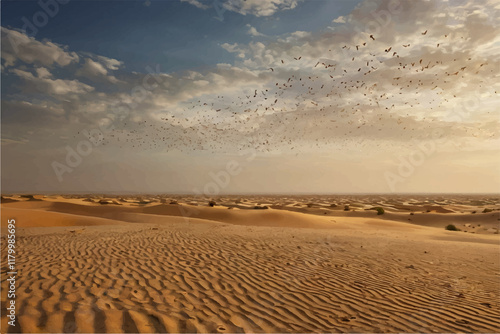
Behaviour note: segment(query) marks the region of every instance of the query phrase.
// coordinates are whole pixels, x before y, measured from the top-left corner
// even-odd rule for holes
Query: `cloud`
[[[338,17],[331,22],[338,23],[346,23],[346,18],[344,16],[340,16]]]
[[[37,71],[37,76],[35,76],[30,72],[19,69],[12,69],[9,71],[25,81],[25,85],[23,89],[26,92],[35,92],[45,94],[49,96],[56,95],[78,94],[82,94],[90,92],[94,90],[94,88],[90,86],[75,80],[51,79],[51,76],[46,69]]]
[[[265,35],[257,31],[257,29],[249,24],[247,24],[248,29],[247,33],[251,36],[256,37],[260,36],[264,36]]]
[[[187,2],[192,5],[196,6],[198,8],[203,9],[207,9],[211,7],[202,3],[198,0],[181,0],[181,2]]]
[[[69,52],[63,47],[49,41],[37,41],[34,37],[29,37],[23,33],[13,30],[7,28],[1,27],[2,39],[2,52],[1,56],[4,61],[4,66],[8,67],[13,66],[19,61],[30,64],[39,64],[45,66],[52,66],[53,64],[57,64],[61,66],[66,66],[74,62],[78,62],[79,56],[74,52]]]
[[[100,63],[104,64],[107,69],[112,70],[118,70],[123,64],[123,62],[116,59],[114,59],[98,55],[97,58]]]
[[[52,77],[52,74],[45,68],[41,67],[36,69],[37,77],[40,78],[48,78]]]
[[[251,15],[259,17],[271,16],[280,11],[290,10],[296,8],[299,3],[304,0],[273,0],[269,1],[265,0],[216,0],[212,1],[188,0],[181,0],[182,2],[186,2],[201,9],[207,9],[216,6],[221,9],[230,11],[245,15]]]
[[[112,59],[104,57],[97,58],[104,63],[93,60],[89,58],[85,59],[85,62],[82,68],[81,68],[75,72],[76,75],[84,77],[91,79],[103,79],[108,81],[112,83],[118,83],[119,81],[116,77],[112,75],[108,75],[108,69],[118,69],[118,67],[121,63]]]
[[[231,53],[237,53],[239,58],[245,58],[245,53],[243,49],[238,47],[238,44],[236,43],[232,44],[228,43],[224,43],[220,45],[222,48]]]
[[[293,9],[297,6],[300,0],[275,0],[271,1],[253,0],[227,0],[223,3],[223,7],[228,10],[239,13],[243,15],[266,16],[270,16],[276,13],[276,12]]]
[[[86,59],[83,67],[81,71],[76,73],[79,73],[92,76],[105,76],[107,75],[107,71],[105,67],[99,63],[94,61],[91,59]]]

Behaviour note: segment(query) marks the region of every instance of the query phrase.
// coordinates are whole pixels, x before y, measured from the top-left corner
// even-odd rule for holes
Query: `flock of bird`
[[[410,43],[389,46],[377,53],[363,51],[378,38],[372,34],[367,41],[354,45],[338,45],[344,59],[340,62],[321,57],[313,67],[309,57],[297,55],[282,59],[264,72],[269,81],[267,85],[249,90],[243,95],[234,97],[214,96],[205,100],[199,98],[183,103],[182,111],[165,113],[157,119],[151,119],[135,122],[128,120],[118,125],[105,137],[104,144],[112,142],[123,148],[136,148],[168,151],[176,149],[182,151],[208,150],[214,152],[236,147],[241,150],[251,148],[263,151],[272,151],[278,149],[300,150],[300,144],[308,143],[320,147],[325,144],[345,145],[351,141],[366,137],[395,134],[415,138],[431,128],[433,122],[440,122],[431,115],[425,115],[425,111],[449,109],[451,99],[458,99],[457,81],[464,79],[472,80],[481,88],[484,83],[481,78],[493,72],[487,70],[488,63],[477,59],[473,60],[466,52],[452,56],[441,50],[446,47],[448,35],[444,35],[437,45],[424,56],[415,57]],[[483,130],[467,128],[463,131],[475,131],[475,135]],[[338,50],[330,50],[333,59]],[[421,38],[426,38],[427,30],[421,33]],[[308,75],[303,69],[308,67]],[[424,122],[417,122],[418,117]]]

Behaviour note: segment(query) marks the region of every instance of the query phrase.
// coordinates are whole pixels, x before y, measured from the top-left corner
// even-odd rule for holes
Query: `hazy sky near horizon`
[[[413,1],[391,0],[358,1],[248,0],[118,1],[49,1],[43,2],[1,2],[2,139],[2,192],[168,192],[217,194],[236,193],[500,192],[500,77],[500,1]]]

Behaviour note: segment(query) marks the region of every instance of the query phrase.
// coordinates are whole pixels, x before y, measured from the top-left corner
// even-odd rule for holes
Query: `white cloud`
[[[88,58],[88,59],[85,60],[85,63],[82,69],[81,74],[86,74],[92,76],[97,76],[101,75],[103,76],[107,75],[107,71],[105,67],[103,65]]]
[[[233,11],[239,13],[243,15],[266,16],[270,16],[274,14],[279,11],[294,9],[298,4],[301,0],[274,0],[270,1],[254,0],[226,0],[223,5],[227,10]]]
[[[123,62],[118,60],[102,56],[97,56],[98,61],[105,65],[107,69],[112,70],[118,70],[123,64]]]
[[[245,51],[244,53],[243,49],[239,48],[238,43],[231,44],[227,43],[220,44],[222,48],[231,53],[237,53],[239,58],[244,58],[245,56]]]
[[[249,24],[247,24],[248,29],[247,33],[251,36],[256,37],[260,36],[264,36],[265,35],[257,31],[257,29]]]
[[[48,78],[52,77],[52,74],[45,68],[41,67],[36,69],[38,79],[39,78]]]
[[[94,88],[90,86],[75,80],[50,79],[47,75],[47,71],[37,71],[37,78],[32,73],[18,69],[11,69],[11,72],[24,80],[26,84],[25,91],[35,91],[39,93],[47,94],[48,96],[55,95],[82,94],[90,92],[94,90]]]
[[[18,31],[2,27],[1,26],[2,38],[2,52],[1,57],[4,59],[6,67],[13,66],[19,61],[20,61],[30,64],[34,63],[46,66],[51,66],[55,63],[61,66],[66,66],[79,60],[78,55],[74,52],[69,52],[64,48],[59,45],[49,41],[43,41],[41,42]]]
[[[251,15],[259,17],[264,16],[272,16],[277,12],[296,8],[299,3],[304,0],[230,0],[220,0],[208,1],[192,0],[181,0],[182,2],[186,2],[201,9],[207,9],[216,6],[222,9],[238,13],[244,15]]]
[[[103,57],[100,57],[99,60],[104,60],[104,64],[93,60],[89,58],[85,59],[85,63],[84,63],[83,67],[76,71],[76,75],[84,77],[91,79],[104,79],[112,83],[116,83],[120,81],[116,77],[112,75],[108,75],[108,71],[106,67],[114,69],[118,68],[116,63],[111,61],[115,60]]]
[[[204,9],[208,9],[210,6],[202,3],[198,0],[181,0],[181,2],[187,2],[192,5],[196,6],[197,8]]]
[[[331,22],[338,23],[346,23],[346,18],[344,16],[340,16],[338,17]]]

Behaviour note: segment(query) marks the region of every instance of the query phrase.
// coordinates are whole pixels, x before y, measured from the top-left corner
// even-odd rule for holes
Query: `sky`
[[[500,139],[498,106],[500,101],[500,1],[423,1],[381,0],[359,1],[315,0],[242,0],[90,1],[1,1],[1,169],[2,193],[185,193],[212,196],[225,194],[424,193],[498,193],[500,189]]]

